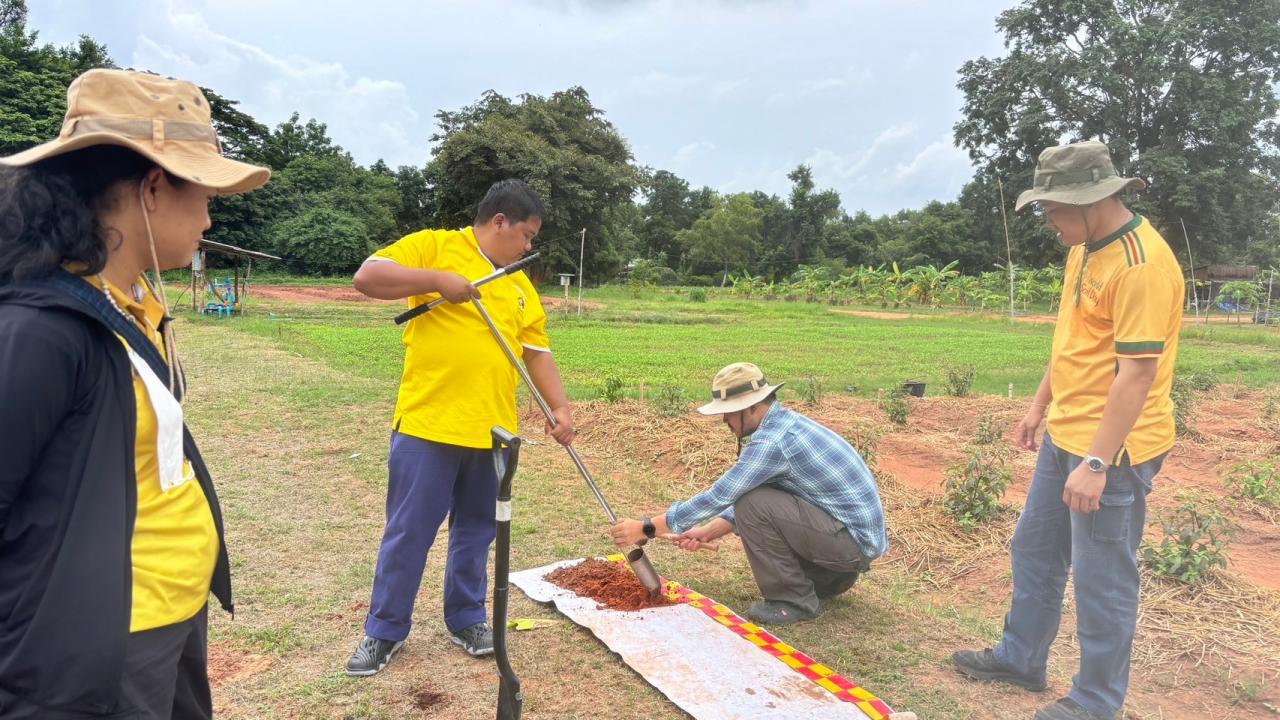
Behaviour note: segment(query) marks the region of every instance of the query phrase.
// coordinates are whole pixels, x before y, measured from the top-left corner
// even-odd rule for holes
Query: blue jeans
[[[1026,504],[1012,539],[1013,596],[1001,643],[994,649],[997,658],[1022,674],[1044,676],[1050,647],[1058,632],[1068,571],[1074,568],[1077,627],[1081,658],[1069,697],[1091,712],[1110,717],[1122,707],[1127,690],[1131,651],[1139,602],[1139,577],[1137,551],[1145,528],[1146,498],[1166,456],[1162,455],[1135,466],[1110,467],[1098,512],[1074,513],[1061,500],[1067,478],[1083,459],[1055,447],[1047,433],[1043,438]]]
[[[491,451],[438,443],[395,432],[391,441],[385,530],[378,557],[369,612],[365,625],[367,635],[383,640],[400,641],[407,637],[428,553],[447,513],[449,520],[449,542],[444,581],[444,620],[451,633],[487,620],[486,608],[488,551],[496,535],[495,511],[497,479]]]

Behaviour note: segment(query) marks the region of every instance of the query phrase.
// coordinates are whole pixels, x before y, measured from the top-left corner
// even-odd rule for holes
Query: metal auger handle
[[[492,281],[524,269],[540,257],[540,252],[534,252],[511,264],[497,269],[492,273],[472,282],[472,286],[479,287]],[[428,312],[432,309],[446,302],[445,298],[442,297],[402,312],[393,319],[397,325],[402,325],[410,320]]]

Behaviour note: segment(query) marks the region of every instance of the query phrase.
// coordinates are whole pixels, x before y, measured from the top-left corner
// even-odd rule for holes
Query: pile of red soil
[[[674,604],[665,596],[651,597],[648,591],[631,571],[617,562],[591,558],[575,565],[560,568],[550,573],[545,577],[547,581],[585,597],[589,597],[601,603],[601,607],[619,610],[635,610]]]

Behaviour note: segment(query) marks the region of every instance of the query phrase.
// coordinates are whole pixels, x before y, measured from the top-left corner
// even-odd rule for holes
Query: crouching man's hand
[[[623,548],[635,545],[645,539],[642,521],[637,519],[622,518],[610,528],[611,537],[616,545]]]

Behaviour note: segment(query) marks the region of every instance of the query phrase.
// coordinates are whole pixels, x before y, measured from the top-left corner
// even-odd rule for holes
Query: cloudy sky
[[[953,146],[951,126],[960,118],[956,71],[966,59],[1003,53],[993,19],[1015,0],[364,0],[28,0],[31,27],[47,42],[66,43],[85,33],[106,44],[118,64],[192,80],[234,100],[261,121],[273,127],[295,111],[327,123],[332,137],[363,163],[423,164],[430,156],[435,111],[471,104],[485,91],[544,94],[581,84],[628,140],[638,162],[726,192],[760,189],[786,195],[786,173],[800,162],[812,165],[819,188],[836,188],[850,212],[861,208],[876,214],[955,197],[972,172],[967,155]]]

